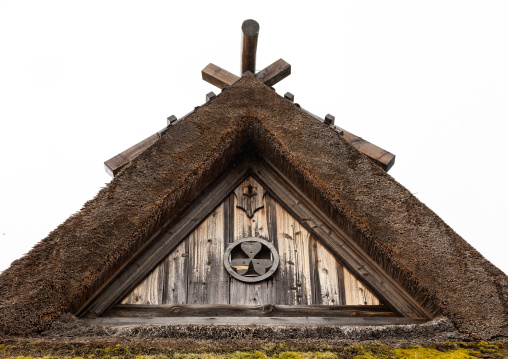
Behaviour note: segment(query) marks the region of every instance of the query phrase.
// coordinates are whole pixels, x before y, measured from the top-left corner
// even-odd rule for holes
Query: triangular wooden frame
[[[249,175],[264,185],[268,192],[276,199],[319,240],[354,274],[359,278],[399,317],[391,319],[388,323],[397,323],[420,322],[432,318],[424,309],[350,238],[309,200],[306,196],[279,171],[264,159],[243,158],[240,165],[233,168],[215,181],[198,197],[194,203],[190,203],[182,214],[164,224],[141,249],[85,303],[75,314],[83,318],[97,318],[93,322],[105,324],[116,323],[110,318],[100,318],[118,303],[139,283],[219,204]],[[328,324],[359,324],[366,325],[387,324],[386,320],[371,318],[361,318],[361,321],[334,322],[324,320]],[[186,323],[190,321],[180,317],[164,322],[171,323]],[[302,321],[295,318],[294,322],[286,320],[281,324],[285,325]],[[313,323],[307,319],[304,324],[323,324],[322,320]],[[144,323],[139,317],[135,322]],[[262,321],[257,321],[256,324],[267,324]],[[233,324],[234,320],[230,319],[228,323]]]

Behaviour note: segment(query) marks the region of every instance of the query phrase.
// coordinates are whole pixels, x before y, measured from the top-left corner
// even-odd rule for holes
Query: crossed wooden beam
[[[242,41],[242,58],[241,71],[242,75],[249,72],[258,80],[266,85],[271,87],[291,74],[291,65],[281,58],[262,70],[256,73],[255,69],[256,65],[256,60],[257,42],[259,31],[259,24],[254,20],[245,20],[242,25],[243,40]],[[322,119],[304,110],[312,116],[328,125],[333,126],[337,131],[343,135],[344,139],[373,161],[378,166],[387,171],[393,166],[395,159],[395,155],[349,132],[338,127],[333,124],[334,117],[329,115]],[[153,145],[167,129],[166,128],[149,137],[117,155],[113,157],[104,163],[106,171],[113,177],[126,165],[137,157],[145,150]],[[220,67],[210,63],[202,71],[202,78],[209,83],[222,89],[231,85],[240,79],[240,77]],[[175,116],[170,116],[167,125],[169,127],[178,121]],[[284,97],[292,102],[294,98],[289,92]],[[211,93],[207,95],[207,102],[216,96]]]
[[[242,25],[242,56],[241,73],[250,72],[256,79],[270,87],[279,82],[291,74],[291,65],[282,59],[276,61],[264,69],[256,73],[255,69],[256,65],[257,42],[259,31],[259,24],[254,20],[249,19],[244,21]],[[202,79],[222,89],[232,84],[240,79],[240,77],[211,63],[202,70]]]

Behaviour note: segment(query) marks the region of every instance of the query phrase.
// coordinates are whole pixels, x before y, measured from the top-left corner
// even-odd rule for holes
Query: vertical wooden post
[[[259,29],[259,24],[255,20],[250,19],[243,21],[242,28],[243,37],[242,42],[242,58],[241,75],[247,71],[249,71],[255,74],[256,56],[257,44]]]

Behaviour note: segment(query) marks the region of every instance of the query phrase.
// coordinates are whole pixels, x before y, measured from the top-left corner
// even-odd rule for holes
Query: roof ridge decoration
[[[250,19],[244,21],[242,25],[242,76],[252,76],[270,88],[291,74],[291,65],[281,58],[257,73],[255,68],[256,62],[257,42],[260,26],[255,20]],[[301,109],[317,120],[328,125],[344,136],[345,139],[382,169],[387,171],[395,164],[395,155],[335,125],[335,117],[329,114],[323,119],[306,110]],[[168,128],[195,111],[193,111],[179,119],[172,115],[167,118],[167,127],[159,131],[108,160],[104,163],[106,172],[113,177],[126,165],[155,143]],[[241,77],[234,74],[210,62],[202,71],[202,79],[223,90],[238,81]],[[217,96],[211,92],[206,95],[206,104]],[[294,102],[294,95],[288,92],[284,96],[289,102]],[[298,103],[293,104],[300,108]],[[199,109],[198,105],[195,110]]]
[[[431,316],[444,315],[451,319],[461,333],[471,339],[495,339],[508,338],[506,315],[508,311],[508,277],[461,238],[434,213],[384,171],[361,153],[333,128],[315,119],[293,103],[277,94],[251,75],[241,78],[204,105],[196,109],[183,120],[175,122],[150,146],[124,167],[98,195],[35,246],[27,255],[16,261],[0,275],[0,333],[24,335],[43,331],[64,312],[74,313],[87,302],[92,295],[110,283],[110,278],[123,270],[129,260],[140,253],[158,233],[176,231],[173,225],[189,208],[199,208],[200,195],[217,179],[249,154],[262,158],[283,176],[285,186],[303,193],[310,206],[317,208],[335,226],[345,233],[365,255],[373,261]]]

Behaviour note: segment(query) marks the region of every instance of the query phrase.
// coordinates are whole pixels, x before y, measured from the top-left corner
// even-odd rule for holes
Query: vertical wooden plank
[[[248,283],[240,281],[231,277],[230,284],[230,304],[247,305],[257,305],[272,304],[274,291],[273,288],[273,281],[270,279],[257,283]],[[268,230],[266,210],[266,205],[263,201],[263,207],[255,212],[252,218],[248,217],[247,213],[237,206],[237,196],[234,197],[234,240],[238,240],[247,237],[259,237],[270,241]]]
[[[188,239],[186,239],[177,246],[165,260],[163,264],[165,269],[165,276],[161,278],[164,280],[162,300],[162,304],[187,304],[187,285]]]
[[[234,241],[235,234],[234,230],[235,230],[234,220],[235,220],[235,194],[231,194],[225,199],[224,204],[224,238],[225,248]]]
[[[318,284],[315,283],[315,291],[319,286],[320,292],[317,296],[320,296],[320,304],[329,305],[346,305],[346,300],[344,290],[343,267],[331,253],[318,241],[315,238],[311,237],[310,241],[315,252],[312,256],[316,258],[315,263],[315,269],[318,280]]]
[[[189,254],[187,270],[188,276],[188,290],[187,295],[189,304],[227,304],[229,296],[229,277],[223,265],[224,241],[224,203],[222,203],[197,227],[189,237]]]
[[[277,228],[276,205],[276,200],[267,193],[264,198],[266,211],[266,216],[267,240],[273,243],[274,247],[278,249],[277,238]]]
[[[121,304],[161,304],[162,298],[162,293],[159,293],[160,271],[159,265],[131,292],[124,300],[122,300]]]
[[[276,293],[275,304],[285,304],[289,305],[304,304],[311,304],[312,300],[312,295],[309,266],[310,262],[308,247],[308,242],[309,234],[280,204],[276,203],[277,239],[277,246],[280,258],[279,270],[276,273],[274,278]]]
[[[318,242],[312,236],[308,243],[309,249],[310,276],[310,278],[312,285],[312,304],[319,305],[323,304],[323,299],[321,286],[319,272],[319,260],[317,252]]]
[[[344,280],[345,284],[346,304],[349,305],[379,305],[381,304],[377,297],[367,288],[350,272],[344,267]]]
[[[293,223],[294,234],[293,235],[293,239],[295,246],[295,255],[297,274],[297,303],[303,305],[308,305],[312,304],[312,287],[310,263],[310,255],[308,243],[309,243],[311,236],[309,232],[298,222],[291,216]]]
[[[187,240],[184,240],[161,263],[150,273],[148,277],[139,284],[120,304],[149,304],[153,305],[170,304],[186,304],[186,294],[187,290],[186,271],[187,255],[186,250]]]

